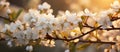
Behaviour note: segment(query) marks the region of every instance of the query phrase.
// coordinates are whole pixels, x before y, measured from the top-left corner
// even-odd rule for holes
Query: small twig
[[[112,45],[117,43],[115,42],[108,42],[96,41],[89,41],[79,40],[79,42],[86,43],[96,43],[107,44],[112,44]]]
[[[107,29],[100,28],[97,30],[120,30],[120,28],[114,28],[116,27],[112,28],[105,28]],[[88,26],[82,26],[84,27],[93,28],[91,29],[95,28],[90,26],[86,25]]]
[[[117,43],[115,42],[109,42],[97,41],[91,41],[79,40],[79,42],[86,43],[95,43],[108,44],[112,44],[112,45]],[[71,41],[73,39],[68,39],[56,38],[52,37],[49,35],[48,34],[46,39],[51,39],[58,40]]]
[[[8,18],[1,16],[0,17],[0,18],[6,20],[10,22],[14,22],[15,21],[11,20]]]
[[[85,33],[83,33],[83,35],[76,37],[72,39],[69,40],[74,40],[82,37],[85,36],[85,35],[90,33],[100,28],[101,26],[98,27],[93,29]]]
[[[111,17],[114,18],[110,20],[113,21],[115,21],[119,19],[120,19],[120,17]]]

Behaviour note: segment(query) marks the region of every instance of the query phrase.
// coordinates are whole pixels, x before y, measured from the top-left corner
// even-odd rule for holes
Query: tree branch
[[[97,28],[89,26],[84,26],[82,27],[87,27],[93,29],[89,31],[85,33],[84,33],[81,35],[77,37],[69,39],[65,38],[60,38],[56,37],[58,38],[54,37],[53,37],[47,34],[46,38],[44,39],[50,39],[59,40],[70,41],[81,38],[82,37],[96,30],[120,30],[120,28],[108,28],[104,29],[100,28],[102,26],[97,27]],[[91,41],[79,40],[79,42],[88,43],[96,43],[109,44],[116,44],[116,42],[108,42],[96,41]],[[8,20],[10,22],[15,22],[7,18],[0,16],[1,19]],[[113,18],[115,19],[111,19],[111,21],[115,21],[119,19],[120,19],[120,18]],[[2,38],[1,37],[0,41],[2,41],[6,39]]]
[[[11,20],[8,18],[1,16],[0,17],[0,18],[6,20],[10,22],[14,22],[15,21]]]
[[[107,44],[112,44],[113,45],[117,43],[115,42],[108,42],[96,41],[89,41],[79,40],[79,42],[86,43],[96,43]]]
[[[102,28],[97,29],[100,30],[120,30],[120,28],[108,28],[104,29]],[[82,27],[93,28],[91,29],[95,28],[90,26],[86,25],[88,26],[84,26]]]

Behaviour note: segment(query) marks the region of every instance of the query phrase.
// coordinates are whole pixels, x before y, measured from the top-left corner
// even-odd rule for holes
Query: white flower
[[[38,9],[42,10],[45,9],[50,9],[51,6],[46,2],[44,2],[44,3],[38,6]]]
[[[66,18],[66,20],[69,22],[74,22],[75,21],[76,13],[71,13],[68,11],[65,12]]]
[[[115,8],[117,12],[120,8],[120,4],[118,0],[116,0],[112,3],[114,4],[111,4],[111,6],[114,10]]]
[[[37,20],[40,16],[39,11],[38,10],[30,9],[29,12],[24,15],[24,22],[27,23],[36,22]]]
[[[14,32],[17,28],[18,27],[15,23],[11,23],[10,25],[10,29],[8,29],[12,32]]]
[[[15,21],[16,26],[22,30],[24,29],[23,24],[21,21],[17,20],[18,21]]]
[[[25,14],[23,18],[24,22],[30,22],[31,17],[32,18],[29,14],[28,12],[27,14]]]
[[[66,18],[66,20],[69,22],[74,24],[74,25],[79,23],[77,22],[81,22],[82,21],[80,17],[78,17],[76,13],[71,13],[68,11],[65,12]]]
[[[7,24],[5,24],[5,27],[0,31],[5,33],[7,29],[8,31],[10,29],[10,26]]]
[[[108,14],[113,14],[115,12],[113,8],[112,10],[111,8],[107,10],[106,10]]]
[[[104,29],[108,26],[112,26],[112,22],[111,22],[109,17],[108,14],[109,14],[108,11],[104,11],[100,12],[100,13],[97,19],[95,20],[101,25],[102,25],[103,30]],[[94,19],[95,19],[95,18],[94,17]]]
[[[11,25],[5,24],[5,26],[2,31],[2,32],[6,32],[6,30],[10,30],[8,31],[13,32],[17,29],[18,26],[14,23],[13,22],[11,23],[9,24]]]
[[[85,16],[93,17],[97,14],[95,12],[94,14],[92,13],[86,8],[84,11],[85,15],[84,13]]]
[[[26,51],[32,52],[33,50],[33,46],[31,45],[29,45],[26,47]]]
[[[24,31],[20,30],[22,31],[18,31],[13,33],[13,37],[16,37],[17,43],[17,44],[22,45],[26,45],[30,42],[28,41],[30,40],[26,39],[26,34],[25,36]]]
[[[77,13],[77,16],[81,17],[82,15],[83,17],[85,13],[82,11],[81,11]]]
[[[7,44],[10,48],[11,47],[14,45],[12,45],[12,41],[8,41]]]
[[[7,9],[7,13],[9,14],[13,12],[9,9]]]
[[[68,48],[67,50],[64,51],[66,52],[70,52]]]
[[[34,9],[30,9],[29,12],[30,16],[34,18],[38,18],[40,13],[39,12],[39,11]]]
[[[31,19],[31,22],[36,22],[36,19],[32,18],[34,19]]]
[[[14,22],[16,23],[15,24],[18,26],[22,25],[22,22],[18,20]]]
[[[8,2],[5,1],[7,0],[1,0],[0,3],[0,5],[5,6],[5,5],[8,6],[11,4]]]
[[[26,39],[30,40],[33,39],[34,40],[39,38],[38,30],[30,28],[29,26],[27,29],[27,30],[24,31],[24,36],[26,36],[25,40]]]

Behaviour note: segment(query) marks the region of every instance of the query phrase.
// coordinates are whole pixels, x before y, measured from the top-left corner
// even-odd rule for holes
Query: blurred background
[[[25,9],[33,8],[37,8],[37,6],[41,3],[46,2],[50,4],[52,9],[54,9],[54,14],[55,14],[59,13],[57,12],[61,10],[61,11],[70,10],[73,12],[77,12],[85,9],[86,8],[87,8],[94,12],[98,12],[98,11],[107,9],[111,6],[109,5],[115,0],[6,0],[8,1],[13,5],[11,6],[17,7],[21,7]]]
[[[23,8],[27,11],[28,9],[32,8],[36,9],[39,4],[45,2],[49,3],[50,4],[52,9],[54,10],[53,13],[55,15],[57,15],[58,11],[62,11],[69,10],[73,12],[78,12],[84,10],[86,8],[90,9],[92,12],[99,12],[99,11],[108,9],[110,6],[110,4],[115,0],[8,0],[6,1],[10,2],[11,5],[9,6],[13,9],[16,9]],[[34,51],[32,52],[65,52],[63,51],[67,48],[63,48],[66,46],[64,45],[63,45],[62,41],[56,41],[56,47],[50,48],[51,47],[46,47],[38,45],[34,46]],[[0,41],[0,52],[26,52],[25,50],[25,46],[19,47],[11,47],[11,48],[6,45],[8,43],[4,41]],[[96,48],[94,46],[90,46],[90,49],[88,46],[87,50],[92,50],[90,51],[89,52],[97,52],[99,51],[94,49]],[[87,52],[89,51],[81,51],[83,52]],[[100,51],[98,52],[102,52],[104,51]],[[78,52],[80,52],[79,50]]]

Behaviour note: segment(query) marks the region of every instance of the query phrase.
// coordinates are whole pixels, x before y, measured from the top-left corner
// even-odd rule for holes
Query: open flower
[[[45,9],[50,9],[51,6],[46,2],[44,2],[44,3],[38,6],[38,9],[42,10]]]
[[[38,10],[30,9],[29,12],[24,15],[24,22],[27,23],[36,22],[37,20],[40,16],[39,11]]]
[[[32,45],[28,45],[27,47],[26,45],[26,51],[32,52],[33,50],[33,46]]]
[[[5,32],[4,33],[11,28],[10,27],[8,24],[5,24],[5,26],[1,31],[1,32]]]
[[[92,14],[94,13],[91,13],[87,8],[84,10],[84,15],[86,16],[93,17],[97,14],[96,13]]]
[[[104,29],[108,26],[112,26],[112,22],[111,22],[109,17],[108,14],[109,14],[108,11],[102,11],[101,13],[100,11],[98,18],[96,19],[99,24],[102,25],[103,30]]]
[[[8,41],[7,44],[10,48],[11,47],[14,45],[12,45],[12,41]]]
[[[78,17],[76,13],[71,13],[68,11],[65,12],[66,18],[66,20],[71,23],[75,24],[74,25],[79,23],[77,22],[81,22],[83,20],[79,17]]]
[[[32,40],[30,39],[34,40],[39,38],[39,35],[37,30],[35,29],[29,28],[28,26],[27,30],[24,31],[24,36],[25,36],[27,37],[24,39]]]
[[[114,4],[111,4],[111,6],[114,10],[115,8],[115,11],[118,11],[120,8],[120,4],[118,0],[116,0],[112,3]]]

